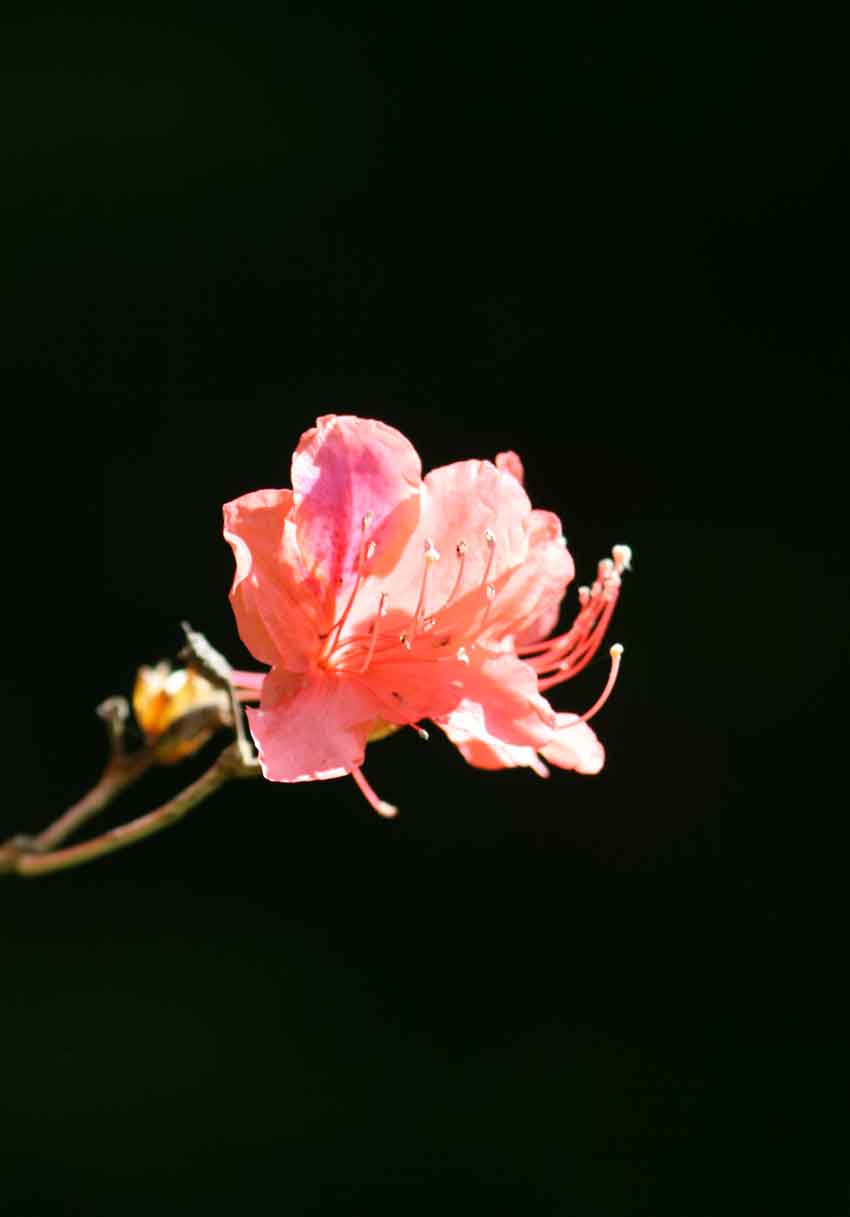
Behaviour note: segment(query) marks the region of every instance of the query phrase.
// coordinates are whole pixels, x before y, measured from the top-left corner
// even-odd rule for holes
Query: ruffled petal
[[[264,776],[271,781],[292,782],[340,777],[362,764],[367,740],[380,714],[380,706],[368,689],[356,682],[318,668],[305,677],[275,670],[264,681],[261,708],[247,710],[248,720]]]
[[[236,570],[230,594],[240,636],[256,659],[269,665],[283,664],[292,670],[302,670],[318,647],[315,600],[301,579],[286,534],[293,496],[290,490],[266,489],[245,495],[224,505],[224,535],[234,551]]]
[[[528,527],[532,512],[528,497],[514,476],[501,471],[488,461],[469,460],[437,468],[429,473],[422,484],[420,521],[398,562],[381,585],[391,607],[411,615],[418,604],[425,565],[425,547],[429,541],[440,554],[440,559],[429,566],[424,611],[451,622],[453,630],[468,633],[470,623],[484,607],[485,581],[496,583],[524,561],[528,552]],[[456,583],[461,560],[456,548],[461,542],[465,548],[461,581]],[[452,608],[445,610],[450,596]],[[488,534],[494,539],[491,547]]]
[[[552,742],[540,749],[543,756],[555,766],[576,771],[583,774],[596,774],[603,768],[605,760],[605,751],[603,745],[586,722],[577,722],[578,715],[558,712],[555,737]]]
[[[482,769],[498,769],[512,767],[529,767],[542,777],[548,777],[548,770],[535,749],[529,746],[509,745],[487,732],[482,706],[464,699],[439,726],[456,746],[469,764]]]
[[[317,419],[317,426],[304,433],[292,459],[293,516],[300,555],[310,575],[324,591],[327,624],[336,619],[339,608],[345,604],[357,578],[361,548],[365,542],[375,541],[375,553],[368,566],[378,575],[392,569],[418,521],[421,464],[415,449],[400,432],[376,420],[330,415]]]
[[[498,469],[508,473],[515,477],[520,484],[524,484],[524,468],[521,459],[516,452],[510,450],[498,453],[495,458],[495,464]]]
[[[548,701],[538,693],[536,675],[530,666],[509,653],[492,653],[477,649],[472,660],[465,668],[457,704],[464,700],[479,706],[487,735],[506,744],[531,747],[537,751],[552,740],[556,716]],[[449,720],[447,716],[432,715],[441,727]]]
[[[527,561],[512,574],[505,587],[499,590],[499,609],[502,619],[512,619],[511,633],[517,645],[546,638],[553,630],[558,620],[561,604],[567,587],[574,576],[574,562],[564,539],[560,520],[554,513],[534,509],[529,522],[529,548]]]

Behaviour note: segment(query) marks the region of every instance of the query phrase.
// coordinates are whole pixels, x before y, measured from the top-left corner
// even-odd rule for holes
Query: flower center
[[[362,535],[354,586],[341,616],[324,636],[325,643],[319,661],[321,665],[342,672],[363,674],[373,666],[399,659],[399,648],[422,662],[442,662],[450,658],[469,662],[466,645],[472,647],[487,623],[496,594],[496,587],[489,581],[495,556],[496,538],[490,529],[485,530],[483,539],[488,551],[484,572],[478,585],[481,596],[472,600],[469,613],[447,633],[437,628],[443,615],[457,603],[462,589],[469,545],[461,539],[455,547],[457,569],[449,594],[437,609],[429,605],[429,573],[442,558],[432,539],[425,538],[422,575],[416,604],[412,614],[401,630],[382,629],[381,624],[391,609],[387,594],[381,591],[375,615],[366,631],[342,634],[368,572],[368,565],[375,552],[375,543],[364,538],[371,520],[367,515],[362,522]],[[452,632],[461,644],[451,650]]]

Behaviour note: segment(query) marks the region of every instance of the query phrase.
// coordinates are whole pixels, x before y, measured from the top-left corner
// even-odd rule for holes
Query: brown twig
[[[247,764],[238,745],[235,741],[227,747],[208,770],[179,794],[153,811],[80,844],[40,854],[12,841],[0,849],[0,872],[23,877],[35,877],[76,866],[124,848],[170,827],[231,778],[253,776],[260,771],[255,761]]]
[[[230,682],[230,665],[202,636],[183,624],[187,639],[186,656],[192,665],[226,693],[225,698],[192,706],[157,737],[131,753],[125,747],[125,728],[130,715],[129,703],[122,697],[110,697],[97,710],[106,725],[111,755],[103,774],[91,790],[36,836],[17,835],[0,847],[0,875],[34,876],[72,867],[130,845],[175,823],[231,776],[255,776],[260,770],[242,724],[241,711]],[[209,736],[226,726],[235,732],[236,738],[220,755],[207,772],[172,799],[154,811],[78,845],[65,848],[57,848],[156,763],[171,763],[181,744],[197,740],[197,747]]]

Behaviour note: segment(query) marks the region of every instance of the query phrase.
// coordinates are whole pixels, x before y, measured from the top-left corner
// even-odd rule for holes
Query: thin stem
[[[233,776],[249,776],[260,769],[246,765],[238,745],[233,744],[227,747],[208,770],[179,794],[153,811],[125,824],[80,844],[46,853],[34,853],[11,846],[0,849],[0,874],[4,871],[23,877],[35,877],[76,866],[124,848],[172,826]]]
[[[81,826],[109,805],[116,796],[140,777],[155,761],[155,752],[147,749],[131,759],[115,759],[110,762],[99,780],[84,796],[71,806],[51,824],[32,839],[31,849],[40,852],[49,851],[60,845]]]

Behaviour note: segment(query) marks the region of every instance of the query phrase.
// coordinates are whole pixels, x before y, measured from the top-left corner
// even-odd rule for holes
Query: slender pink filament
[[[391,818],[397,815],[398,808],[391,804],[380,799],[363,774],[360,768],[355,767],[350,772],[362,793],[374,810],[380,815],[386,818]]]
[[[607,681],[602,692],[590,709],[563,728],[574,726],[578,723],[586,722],[593,718],[604,705],[608,699],[616,682],[620,666],[623,649],[620,644],[615,644],[610,648],[611,665]],[[541,690],[549,686],[545,681],[540,684]]]

